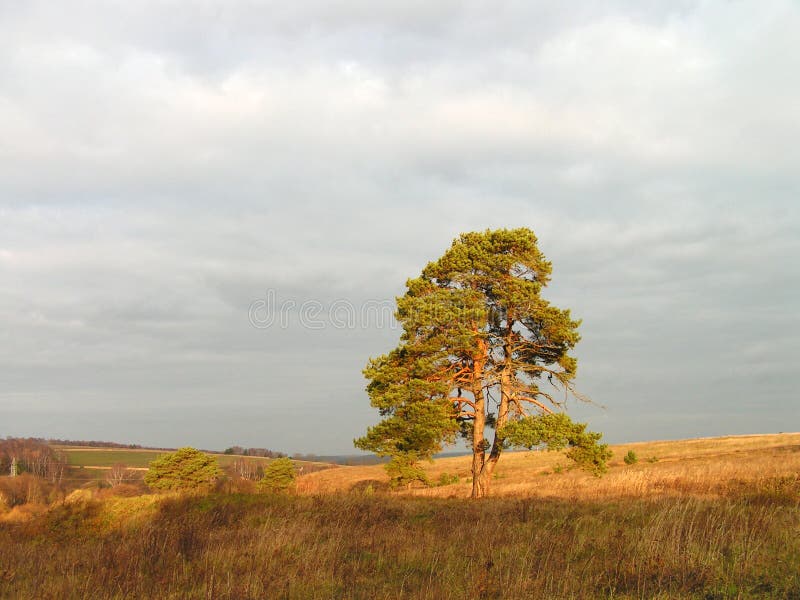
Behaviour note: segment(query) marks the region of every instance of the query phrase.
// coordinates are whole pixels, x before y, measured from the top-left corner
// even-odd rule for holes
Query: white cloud
[[[165,420],[175,423],[184,405],[202,406],[194,444],[210,446],[236,442],[298,450],[346,451],[350,440],[374,417],[363,396],[359,370],[366,357],[388,350],[397,332],[258,332],[247,325],[247,305],[270,288],[295,299],[390,298],[462,230],[530,225],[556,267],[551,296],[586,319],[580,353],[583,384],[602,404],[630,408],[603,426],[623,440],[633,419],[662,413],[665,401],[687,410],[702,395],[724,431],[726,407],[762,394],[773,401],[786,389],[798,326],[793,307],[800,285],[791,268],[798,256],[796,198],[800,168],[794,146],[800,134],[798,7],[789,1],[754,5],[717,2],[573,4],[568,10],[512,1],[497,3],[97,3],[32,2],[14,8],[0,3],[0,360],[0,380],[11,382],[0,402],[22,402],[7,433],[40,434],[24,405],[82,415],[107,402],[144,427],[133,441],[174,443],[141,414],[163,407]],[[59,436],[132,438],[109,412],[99,431],[69,418]],[[263,414],[297,397],[298,423],[265,430]],[[341,406],[353,422],[311,447],[302,444]],[[779,382],[729,374],[741,335],[743,359]],[[685,421],[652,418],[650,437],[682,436]],[[220,432],[218,410],[252,415]],[[321,380],[303,365],[326,369]]]

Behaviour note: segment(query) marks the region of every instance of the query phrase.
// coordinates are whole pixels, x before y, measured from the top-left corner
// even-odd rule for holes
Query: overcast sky
[[[800,430],[800,317],[800,5],[794,1],[734,2],[340,1],[336,2],[0,1],[0,433],[212,448],[238,444],[295,452],[352,453],[352,440],[378,419],[368,402],[361,371],[368,358],[392,349],[399,331],[372,318],[343,328],[341,306],[392,301],[427,262],[438,257],[460,232],[500,227],[530,227],[555,269],[546,296],[582,319],[578,387],[604,408],[577,405],[574,412],[613,442]],[[271,295],[287,309],[285,323],[251,325],[252,315]]]

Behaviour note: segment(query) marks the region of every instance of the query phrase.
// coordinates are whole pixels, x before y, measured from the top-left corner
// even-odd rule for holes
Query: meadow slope
[[[757,482],[764,479],[800,474],[800,432],[634,443],[610,446],[614,454],[608,473],[601,478],[569,468],[569,462],[561,452],[508,452],[500,458],[491,492],[495,496],[527,496],[592,499],[616,497],[691,496],[707,498],[721,497],[728,488]],[[389,480],[382,465],[343,467],[310,474],[299,478],[298,489],[301,493],[340,492],[368,487],[379,488],[386,486]],[[423,465],[430,480],[436,483],[443,473],[459,476],[459,483],[447,486],[406,490],[401,493],[426,496],[468,497],[470,493],[470,456],[437,459]],[[626,465],[622,459],[630,449],[639,457],[635,465]]]

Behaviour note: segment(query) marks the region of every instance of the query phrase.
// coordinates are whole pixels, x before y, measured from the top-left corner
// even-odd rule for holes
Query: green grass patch
[[[67,455],[69,466],[74,468],[87,467],[110,467],[116,464],[121,463],[132,468],[147,468],[153,460],[169,452],[164,450],[150,450],[138,449],[134,450],[116,449],[95,449],[60,447],[59,449]],[[219,465],[223,468],[243,459],[248,462],[265,466],[275,459],[263,457],[245,457],[233,455],[217,454],[208,454],[218,459]],[[305,473],[332,467],[331,464],[292,460],[300,473]]]
[[[166,453],[165,451],[105,449],[101,450],[73,449],[63,449],[67,456],[69,465],[73,467],[110,467],[121,462],[128,467],[147,467],[151,461]]]

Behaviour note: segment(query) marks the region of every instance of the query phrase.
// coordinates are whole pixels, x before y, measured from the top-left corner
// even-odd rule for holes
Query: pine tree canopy
[[[567,455],[582,467],[601,474],[610,455],[606,446],[597,444],[601,435],[585,431],[586,425],[574,423],[564,413],[568,397],[581,398],[573,388],[578,363],[570,353],[579,340],[579,321],[572,318],[569,310],[555,307],[540,295],[550,280],[552,267],[538,248],[536,236],[528,228],[465,233],[458,237],[439,260],[429,263],[418,278],[408,280],[406,294],[398,299],[396,316],[403,329],[399,346],[388,354],[371,360],[364,371],[370,402],[385,418],[355,442],[356,446],[391,458],[387,468],[396,479],[407,482],[425,477],[415,463],[430,458],[459,434],[469,440],[473,454],[473,497],[486,495],[497,460],[504,449],[515,447],[569,449]],[[490,442],[486,430],[495,430]]]
[[[166,491],[205,491],[212,487],[221,474],[217,459],[191,447],[184,447],[172,453],[163,455],[150,463],[149,469],[144,478],[144,482],[153,490]]]

